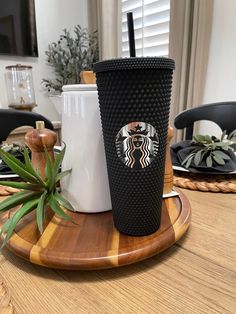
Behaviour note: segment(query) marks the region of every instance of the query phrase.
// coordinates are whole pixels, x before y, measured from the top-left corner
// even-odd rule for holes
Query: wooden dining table
[[[45,268],[30,263],[12,254],[5,248],[0,255],[0,274],[10,294],[9,301],[14,309],[15,313],[46,313],[50,314],[57,313],[192,313],[236,313],[236,194],[210,193],[186,190],[182,190],[189,200],[192,208],[192,219],[190,227],[186,235],[174,245],[163,253],[138,263],[113,269],[92,271],[64,271]]]

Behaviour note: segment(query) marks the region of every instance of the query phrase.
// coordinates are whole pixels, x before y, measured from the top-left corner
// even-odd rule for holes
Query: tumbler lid
[[[164,57],[130,57],[128,58],[124,58],[105,60],[94,64],[93,69],[95,73],[110,71],[123,70],[144,69],[165,69],[174,70],[175,68],[175,61],[172,59]]]

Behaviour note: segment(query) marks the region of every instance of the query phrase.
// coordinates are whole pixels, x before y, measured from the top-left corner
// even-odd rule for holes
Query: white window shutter
[[[133,12],[134,25],[136,49],[136,56],[168,56],[169,40],[169,30],[170,8],[170,0],[122,0],[122,57],[129,57],[129,45],[128,41],[127,18],[126,14],[129,12]]]

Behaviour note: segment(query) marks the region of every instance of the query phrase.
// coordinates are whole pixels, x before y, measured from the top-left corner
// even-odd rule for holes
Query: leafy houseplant
[[[213,136],[205,135],[197,135],[193,137],[195,147],[187,157],[183,160],[182,164],[185,168],[189,168],[192,162],[193,162],[195,166],[199,166],[204,160],[207,167],[212,167],[214,163],[218,165],[225,165],[226,161],[231,159],[229,155],[229,151],[234,151],[234,146],[236,142],[236,129],[227,136],[225,130],[222,134],[220,139]]]
[[[80,75],[81,71],[87,70],[91,70],[93,63],[98,62],[98,40],[96,31],[89,35],[87,28],[82,29],[78,24],[74,29],[74,36],[72,36],[68,30],[64,28],[63,33],[58,41],[53,43],[49,44],[48,49],[45,53],[47,57],[47,61],[49,66],[53,68],[56,75],[56,79],[42,79],[42,83],[48,92],[62,92],[62,85],[73,84],[79,84],[81,80]]]
[[[23,182],[0,181],[0,184],[20,189],[21,191],[7,198],[0,203],[0,213],[22,204],[22,206],[5,222],[0,231],[0,237],[4,232],[6,235],[1,248],[4,247],[11,236],[17,223],[26,215],[35,209],[36,211],[36,219],[38,228],[41,234],[43,231],[43,222],[44,222],[46,206],[49,205],[55,214],[66,220],[71,220],[71,218],[65,213],[61,207],[62,206],[70,210],[74,210],[71,205],[57,190],[57,184],[61,178],[70,173],[71,170],[64,171],[59,173],[59,169],[65,154],[65,146],[62,151],[56,156],[54,164],[53,164],[47,151],[45,150],[46,157],[47,159],[45,173],[45,179],[42,179],[38,172],[34,169],[29,157],[28,151],[24,148],[24,163],[23,163],[7,152],[0,148],[0,156],[7,165],[25,181]]]

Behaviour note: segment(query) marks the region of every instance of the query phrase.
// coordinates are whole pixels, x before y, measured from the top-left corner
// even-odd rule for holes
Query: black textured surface
[[[175,66],[175,63],[173,59],[162,57],[130,57],[128,58],[112,59],[99,62],[94,64],[93,67],[94,72],[98,73],[99,72],[111,71],[115,70],[144,69],[160,69],[162,68],[167,69],[174,70]]]
[[[161,219],[164,167],[169,111],[173,69],[152,69],[117,71],[97,72],[97,81],[101,115],[108,171],[112,203],[114,224],[120,232],[135,236],[140,236],[150,234],[154,232],[159,228]],[[155,128],[159,135],[160,145],[157,155],[153,162],[145,168],[140,170],[135,170],[128,167],[118,158],[115,145],[117,132],[124,126],[132,121],[142,121],[150,124]],[[98,63],[95,69],[99,68]]]

